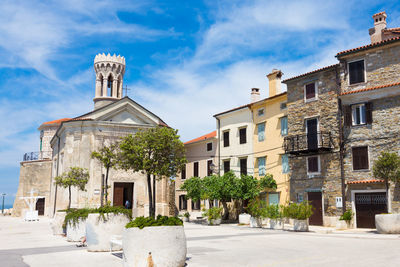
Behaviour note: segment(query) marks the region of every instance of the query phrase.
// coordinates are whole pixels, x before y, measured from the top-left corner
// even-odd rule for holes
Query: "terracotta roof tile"
[[[384,183],[384,180],[378,180],[375,179],[371,180],[364,180],[352,181],[348,181],[347,184],[362,184],[377,183]]]
[[[71,118],[61,118],[63,119],[59,119],[51,121],[44,122],[42,125],[48,125],[53,124],[60,125],[62,122],[72,120]]]
[[[282,82],[285,83],[288,81],[302,77],[303,77],[310,74],[316,73],[320,71],[326,70],[332,68],[336,67],[340,64],[335,64],[331,65],[321,68],[305,73],[297,76],[294,76],[294,77],[283,80]]]
[[[184,143],[185,145],[197,142],[199,141],[203,141],[211,138],[216,137],[216,131],[213,131],[213,132],[206,134],[197,138],[191,140]]]
[[[373,17],[386,13],[387,12],[384,11],[377,13],[372,16]]]
[[[383,45],[392,43],[400,40],[400,37],[395,37],[393,38],[392,38],[375,43],[366,45],[359,47],[347,50],[337,53],[336,57],[337,57],[360,51],[366,50],[371,48],[378,47]]]
[[[362,92],[374,90],[379,89],[395,86],[399,86],[400,84],[400,82],[396,82],[398,83],[394,83],[385,85],[378,86],[367,88],[357,90],[353,91],[352,91],[341,93],[341,95],[345,95],[357,93]]]
[[[249,104],[244,105],[228,110],[214,115],[214,117],[216,117],[223,114],[238,110],[240,110],[240,109],[248,107],[248,109],[251,105],[251,103]]]

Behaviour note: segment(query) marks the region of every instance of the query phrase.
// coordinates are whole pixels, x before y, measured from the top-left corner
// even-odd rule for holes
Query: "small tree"
[[[396,153],[382,152],[378,159],[374,163],[373,170],[373,174],[375,178],[383,179],[385,182],[386,189],[387,207],[389,207],[389,201],[388,197],[389,189],[389,181],[395,182],[400,181],[400,156]]]
[[[85,188],[89,178],[89,174],[87,169],[82,168],[78,167],[71,167],[69,171],[62,174],[62,175],[55,177],[55,184],[65,188],[68,188],[69,195],[69,199],[68,208],[69,210],[71,203],[71,187],[76,187],[80,190],[82,191],[86,191]]]
[[[186,162],[185,151],[183,143],[179,140],[179,136],[176,130],[166,127],[156,127],[137,132],[135,135],[130,135],[124,138],[120,144],[120,150],[118,162],[119,167],[126,170],[140,171],[146,173],[147,177],[147,182],[149,201],[149,215],[155,218],[156,190],[156,179],[160,179],[163,177],[170,177],[174,176],[182,169]],[[153,186],[151,182],[151,176],[153,176]]]
[[[240,208],[239,213],[243,213],[245,202],[251,200],[255,198],[259,195],[260,191],[259,183],[257,179],[256,180],[253,176],[247,175],[242,175],[240,179],[237,180],[237,189],[235,193],[234,199],[238,200],[240,203]]]
[[[108,200],[108,190],[109,186],[108,185],[109,171],[111,168],[115,168],[118,162],[117,155],[119,144],[115,143],[108,146],[104,146],[98,151],[96,151],[92,152],[91,157],[100,161],[103,166],[106,170],[104,185],[101,192],[101,206],[103,206],[103,198],[105,198],[105,202],[107,206]]]
[[[205,194],[204,185],[203,186],[203,181],[201,178],[197,177],[193,177],[189,179],[186,179],[184,183],[180,186],[181,189],[186,191],[186,198],[193,199],[191,200],[197,201],[206,197],[203,195]]]

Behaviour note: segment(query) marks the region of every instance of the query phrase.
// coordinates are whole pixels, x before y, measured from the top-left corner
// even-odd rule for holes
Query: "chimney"
[[[281,78],[283,74],[280,70],[274,69],[273,69],[271,73],[267,75],[267,76],[269,80],[269,97],[271,97],[281,93]]]
[[[251,91],[251,103],[252,103],[256,102],[260,100],[260,89],[258,88],[252,88]]]
[[[386,20],[387,16],[385,11],[378,13],[373,15],[372,17],[374,21],[374,28],[370,28],[369,31],[370,36],[371,40],[371,44],[379,42],[383,40],[383,30],[386,29],[387,24]]]

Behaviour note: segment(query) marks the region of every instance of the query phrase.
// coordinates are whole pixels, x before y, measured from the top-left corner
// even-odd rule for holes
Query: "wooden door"
[[[38,215],[44,215],[45,203],[45,199],[43,198],[41,198],[37,200],[36,205],[36,210],[38,210]]]
[[[322,202],[322,193],[320,192],[308,192],[308,200],[313,207],[313,213],[311,217],[309,219],[309,224],[312,225],[318,225],[322,226],[323,224]]]
[[[357,228],[375,228],[375,215],[382,213],[387,213],[386,196],[386,192],[381,192],[377,193],[356,193],[355,196],[356,214],[356,218]]]
[[[113,201],[113,206],[124,206],[124,186],[119,183],[114,183]]]
[[[317,136],[318,126],[318,119],[316,118],[312,119],[310,119],[306,120],[307,134],[307,142],[308,150],[317,150],[318,148],[318,140]]]

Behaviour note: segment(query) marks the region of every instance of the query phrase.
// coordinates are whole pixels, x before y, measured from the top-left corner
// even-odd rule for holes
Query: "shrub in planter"
[[[306,201],[303,202],[299,204],[297,203],[292,203],[284,208],[284,213],[283,211],[284,216],[290,218],[294,219],[293,225],[294,227],[294,231],[308,231],[308,219],[313,213],[313,207]]]
[[[134,220],[126,224],[122,240],[124,256],[123,261],[125,267],[129,266],[142,267],[155,266],[159,267],[174,266],[180,267],[185,265],[187,249],[186,246],[186,239],[183,227],[183,222],[178,218],[174,217],[160,216],[160,215],[155,219],[152,217],[138,217]]]
[[[262,226],[262,218],[265,218],[266,216],[266,210],[265,203],[262,202],[257,199],[252,199],[254,200],[251,200],[247,208],[247,212],[251,215],[250,222],[250,227],[254,228],[258,228]]]
[[[250,224],[250,221],[251,215],[246,213],[241,213],[243,214],[239,214],[239,224],[241,225]]]
[[[86,233],[87,251],[110,251],[110,240],[113,235],[122,235],[125,226],[129,221],[131,217],[131,210],[120,207],[114,207],[106,206],[91,210],[87,217],[86,226]],[[113,250],[118,250],[122,248],[114,245]]]
[[[64,220],[64,227],[66,228],[67,240],[68,241],[73,242],[77,242],[82,240],[82,238],[86,236],[86,220],[91,210],[92,209],[85,208],[83,209],[71,209],[67,210],[67,213]]]
[[[375,221],[377,232],[381,234],[400,234],[400,214],[376,214],[375,217]]]
[[[351,210],[347,210],[342,216],[340,216],[339,220],[336,225],[336,229],[340,230],[344,230],[350,228],[350,224],[353,216],[353,214]]]
[[[189,222],[190,218],[190,213],[189,212],[185,212],[183,215],[183,221],[188,222]]]
[[[207,217],[208,223],[210,225],[220,225],[221,221],[223,208],[221,207],[213,207],[207,210],[203,210],[203,216]]]
[[[266,207],[266,217],[270,218],[269,219],[269,225],[270,229],[283,229],[284,227],[283,215],[282,210],[279,205],[274,205],[274,204]]]

